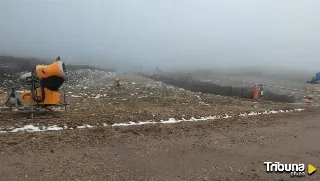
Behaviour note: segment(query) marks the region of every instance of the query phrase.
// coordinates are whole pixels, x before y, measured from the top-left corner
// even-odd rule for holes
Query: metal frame
[[[62,94],[63,92],[63,101],[61,104],[49,105],[37,104],[33,104],[32,98],[34,94],[34,90],[31,89],[31,98],[30,96],[31,101],[30,105],[19,105],[19,101],[21,102],[19,98],[20,95],[13,89],[14,92],[12,93],[15,95],[14,102],[14,106],[11,106],[11,104],[7,104],[10,99],[12,98],[11,95],[12,92],[8,95],[8,99],[6,100],[5,105],[6,106],[9,108],[15,108],[19,111],[26,111],[30,113],[31,113],[31,119],[35,118],[34,117],[34,113],[38,110],[43,109],[52,111],[54,111],[49,108],[52,107],[64,107],[64,111],[66,114],[67,110],[67,106],[70,105],[67,103],[66,94],[66,90],[63,86]]]

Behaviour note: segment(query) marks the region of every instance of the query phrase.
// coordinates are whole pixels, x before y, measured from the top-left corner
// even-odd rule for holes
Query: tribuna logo
[[[284,172],[291,173],[289,174],[293,177],[297,176],[298,177],[305,176],[305,164],[283,164],[279,162],[264,162],[264,165],[266,165],[266,171],[269,172],[280,172],[280,173]]]

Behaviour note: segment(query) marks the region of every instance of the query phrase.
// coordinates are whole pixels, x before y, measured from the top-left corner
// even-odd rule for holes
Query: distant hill
[[[35,66],[39,64],[49,64],[53,62],[51,62],[47,60],[43,60],[35,58],[24,58],[18,57],[4,56],[0,56],[0,75],[12,73],[17,73],[25,71],[30,71]],[[115,69],[111,68],[112,69],[107,69],[95,67],[87,65],[76,65],[68,64],[67,67],[68,70],[84,69],[97,70],[111,72],[115,72]]]

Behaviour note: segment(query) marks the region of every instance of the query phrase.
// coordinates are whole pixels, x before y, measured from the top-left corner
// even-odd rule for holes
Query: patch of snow
[[[223,116],[223,117],[219,115],[214,115],[216,116],[210,116],[206,117],[196,118],[193,117],[189,119],[182,118],[181,120],[178,120],[174,118],[169,118],[168,120],[152,121],[133,122],[121,123],[115,123],[111,125],[109,125],[103,122],[103,126],[107,127],[109,126],[113,127],[122,126],[132,126],[136,125],[153,124],[172,124],[182,122],[203,121],[219,119],[224,118],[229,118],[233,116],[227,115]],[[42,126],[36,127],[38,126],[30,125],[25,125],[24,127],[16,128],[10,128],[13,130],[9,131],[0,131],[0,133],[12,133],[21,131],[24,132],[30,132],[49,131],[56,131],[66,129],[68,129],[68,127],[67,126],[61,127],[54,125],[48,127]],[[272,114],[297,111],[302,111],[305,109],[296,109],[292,110],[281,110],[277,111],[273,110],[271,111],[257,112],[243,113],[238,116],[254,116],[264,114]],[[81,126],[77,126],[78,129],[91,128],[96,127],[89,125],[86,124]],[[74,128],[70,128],[69,129],[73,129]],[[1,127],[0,130],[2,129]]]
[[[20,128],[16,128],[10,131],[6,131],[9,132],[20,132],[18,131],[27,132],[31,132],[46,131],[56,131],[64,129],[61,127],[56,126],[58,125],[54,125],[47,127],[43,126],[39,127],[37,127],[33,125],[25,125],[25,126]]]
[[[138,122],[138,125],[149,124],[156,124],[156,122],[152,121],[146,121],[144,122]]]
[[[303,111],[305,109],[296,109],[293,111]]]
[[[248,116],[257,115],[259,114],[256,112],[250,112],[248,115]]]
[[[65,128],[61,127],[56,126],[58,125],[52,125],[54,126],[49,126],[49,127],[45,129],[49,131],[55,131],[62,130]]]
[[[204,102],[199,102],[199,104],[205,105],[207,106],[210,105]]]
[[[76,97],[74,98],[80,97],[82,96],[72,95],[70,96],[72,97]]]
[[[138,123],[134,122],[130,122],[126,123],[113,123],[115,124],[111,125],[112,127],[117,126],[125,126],[138,125]]]
[[[25,131],[30,132],[41,131],[39,127],[36,127],[32,125],[25,125],[25,126],[20,128],[16,128],[10,131],[10,132],[14,132]]]
[[[162,121],[160,122],[165,124],[166,123],[175,123],[183,121],[181,119],[180,121],[175,119],[176,118],[169,118],[170,119],[166,121]]]
[[[76,127],[80,129],[89,128],[93,128],[93,126],[85,124],[86,125],[78,126]]]
[[[226,115],[222,118],[229,118],[233,116]]]

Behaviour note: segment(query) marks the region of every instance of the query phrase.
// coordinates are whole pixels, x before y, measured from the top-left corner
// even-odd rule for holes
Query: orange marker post
[[[259,97],[259,88],[255,86],[253,88],[253,99],[254,101],[258,101]]]

